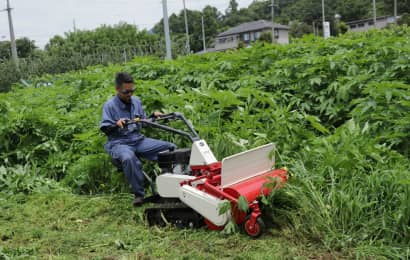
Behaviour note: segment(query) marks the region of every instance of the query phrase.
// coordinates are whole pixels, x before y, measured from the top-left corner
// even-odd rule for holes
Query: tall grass
[[[363,246],[365,240],[367,246],[396,245],[403,250],[410,241],[410,189],[408,180],[410,179],[410,164],[403,156],[379,144],[352,120],[339,129],[332,135],[325,137],[317,137],[312,143],[300,152],[298,157],[284,159],[291,161],[290,171],[294,174],[289,184],[279,194],[284,198],[277,198],[280,208],[275,209],[276,213],[289,221],[295,235],[321,242],[330,249],[342,250],[346,248]]]

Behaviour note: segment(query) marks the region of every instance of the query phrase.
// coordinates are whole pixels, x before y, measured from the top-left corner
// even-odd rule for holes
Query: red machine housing
[[[221,187],[221,161],[210,165],[198,166],[192,166],[191,168],[197,177],[196,179],[182,182],[181,185],[191,185],[199,180],[204,180],[201,184],[196,185],[196,188],[205,192],[222,200],[225,199],[231,202],[231,209],[232,216],[237,224],[243,224],[246,232],[252,237],[256,237],[260,236],[264,227],[264,223],[260,217],[261,213],[258,200],[262,195],[266,196],[271,192],[273,188],[280,188],[287,180],[287,169],[276,169],[244,180],[226,187]],[[247,201],[249,205],[249,212],[240,211],[238,208],[238,200],[242,195]],[[206,219],[205,221],[209,229],[216,230],[220,230],[224,228],[224,226],[218,226]],[[275,185],[269,187],[265,184],[274,181]]]

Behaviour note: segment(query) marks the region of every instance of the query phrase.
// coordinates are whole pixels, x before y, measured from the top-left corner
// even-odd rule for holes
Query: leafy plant
[[[127,191],[121,174],[116,172],[103,148],[105,138],[98,129],[102,104],[115,94],[112,79],[116,71],[128,71],[135,77],[138,96],[142,99],[147,112],[158,110],[165,112],[178,111],[185,114],[219,159],[232,154],[270,142],[276,142],[276,167],[288,167],[293,176],[285,187],[275,192],[272,197],[261,198],[269,204],[273,222],[287,230],[287,235],[320,244],[330,250],[356,249],[359,258],[379,246],[380,255],[393,258],[401,254],[406,254],[409,241],[409,136],[409,86],[410,30],[407,26],[356,34],[349,33],[335,39],[325,40],[309,36],[286,46],[279,45],[271,46],[259,44],[239,51],[182,57],[170,62],[164,62],[156,58],[140,58],[124,65],[96,66],[83,71],[32,79],[24,84],[18,84],[8,94],[0,94],[0,160],[3,164],[1,188],[3,192],[33,192],[31,181],[38,187],[49,181],[82,194]],[[174,142],[180,147],[189,146],[187,139],[147,128],[144,135]],[[8,175],[16,176],[16,185],[9,181]],[[21,185],[21,179],[30,181]]]

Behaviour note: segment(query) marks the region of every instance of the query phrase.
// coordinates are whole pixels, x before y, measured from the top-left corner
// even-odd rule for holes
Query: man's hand
[[[164,114],[158,111],[156,111],[152,113],[152,116],[156,118],[161,116]]]
[[[116,123],[116,125],[120,128],[124,128],[125,123],[125,119],[123,118],[119,119]]]

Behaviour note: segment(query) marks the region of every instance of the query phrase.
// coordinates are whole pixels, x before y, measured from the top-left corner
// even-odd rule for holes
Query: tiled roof
[[[218,35],[217,37],[221,37],[231,35],[239,34],[245,32],[261,30],[266,29],[271,29],[272,27],[272,22],[264,20],[257,20],[259,21],[255,21],[241,24],[235,27],[233,27],[226,31],[219,34]],[[279,24],[275,24],[275,29],[284,29],[288,30],[290,28],[287,26]]]

